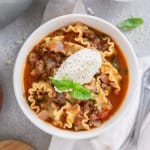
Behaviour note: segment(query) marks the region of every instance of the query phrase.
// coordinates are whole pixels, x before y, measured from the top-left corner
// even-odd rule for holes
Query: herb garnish
[[[135,28],[139,26],[144,23],[144,20],[141,18],[136,18],[132,17],[130,18],[129,18],[119,23],[117,26],[122,29],[126,30],[130,30]]]
[[[126,68],[123,69],[124,74],[128,75],[126,74],[128,74],[128,69]]]
[[[114,56],[111,61],[112,64],[119,72],[120,68],[119,62],[117,56]]]
[[[53,84],[58,90],[63,92],[64,91],[68,90],[72,90],[73,84],[73,82],[69,80],[64,79],[60,80],[58,80],[54,78],[50,78]]]
[[[73,98],[83,100],[92,99],[92,96],[89,90],[80,84],[79,83],[75,83],[69,80],[64,79],[60,80],[58,80],[54,78],[50,78],[54,86],[59,90],[63,92],[67,90],[70,90],[71,91],[71,95]]]

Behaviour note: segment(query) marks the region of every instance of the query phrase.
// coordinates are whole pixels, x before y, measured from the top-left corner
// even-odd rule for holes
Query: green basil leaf
[[[112,59],[112,61],[111,61],[113,66],[119,71],[120,70],[120,66],[118,60],[118,59],[115,55]]]
[[[118,24],[118,27],[125,30],[130,30],[135,28],[139,26],[144,23],[144,20],[141,18],[135,18],[131,17],[133,18],[129,18],[123,21]]]
[[[50,78],[53,85],[59,90],[63,92],[65,92],[67,90],[71,90],[71,95],[73,98],[83,100],[92,99],[92,96],[89,90],[80,84],[79,83],[75,83],[69,80],[64,79],[60,80],[58,80],[54,78]]]
[[[53,84],[58,90],[63,91],[69,90],[72,89],[73,85],[73,82],[69,80],[64,79],[60,80],[54,79],[55,78],[50,78]]]
[[[92,96],[89,90],[82,86],[77,85],[75,86],[74,87],[72,93],[71,91],[71,96],[76,99],[85,100],[93,98],[92,97]]]

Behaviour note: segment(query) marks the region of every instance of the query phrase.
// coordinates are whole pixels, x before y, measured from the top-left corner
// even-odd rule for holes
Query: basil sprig
[[[69,80],[64,79],[60,80],[58,80],[54,78],[50,78],[52,83],[58,90],[63,92],[67,90],[71,91],[71,95],[74,99],[78,99],[83,100],[92,99],[92,96],[89,90],[80,84],[79,83],[75,83]]]
[[[130,30],[135,28],[139,26],[144,23],[144,20],[142,18],[136,17],[138,18],[132,17],[130,18],[129,18],[119,23],[117,26],[122,29],[126,30]]]

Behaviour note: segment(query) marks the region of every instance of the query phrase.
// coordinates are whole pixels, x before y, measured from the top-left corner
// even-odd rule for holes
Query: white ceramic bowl
[[[21,48],[17,58],[16,61],[14,69],[13,82],[15,94],[19,105],[22,110],[31,122],[44,131],[50,134],[55,135],[61,137],[75,139],[83,139],[90,138],[96,136],[100,134],[106,130],[116,122],[120,117],[124,117],[124,114],[126,110],[126,108],[132,105],[133,100],[132,97],[136,87],[138,87],[140,82],[139,83],[139,78],[138,65],[136,56],[132,47],[128,41],[122,33],[114,26],[108,22],[99,18],[87,15],[77,14],[71,14],[69,15],[61,16],[51,20],[47,22],[34,31],[29,37]],[[114,40],[120,47],[126,57],[129,68],[130,77],[129,88],[124,101],[122,105],[118,111],[106,122],[98,128],[93,129],[89,131],[84,131],[76,132],[64,130],[55,127],[39,119],[32,111],[28,105],[26,100],[23,94],[24,93],[23,82],[23,75],[24,67],[26,60],[28,54],[35,44],[38,42],[49,33],[54,31],[64,26],[74,23],[78,22],[79,21],[87,25],[103,32],[111,36]]]

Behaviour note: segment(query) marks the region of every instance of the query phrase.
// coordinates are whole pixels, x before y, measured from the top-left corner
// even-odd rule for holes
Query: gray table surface
[[[18,139],[26,142],[34,146],[38,150],[47,150],[51,136],[47,134],[40,130],[31,123],[24,115],[18,105],[14,94],[12,81],[13,67],[15,59],[20,48],[23,42],[30,34],[30,33],[40,25],[42,19],[43,13],[47,0],[37,0],[34,4],[20,16],[10,24],[0,30],[0,82],[2,86],[4,93],[4,101],[2,110],[0,113],[0,140],[7,139]],[[129,3],[123,3],[115,2],[111,0],[85,0],[87,6],[91,8],[97,16],[109,21],[116,25],[119,21],[132,16],[138,17],[137,16],[143,17],[145,21],[143,25],[139,28],[129,32],[124,32],[124,33],[130,41],[133,46],[138,57],[144,56],[146,55],[150,55],[150,21],[150,0],[135,0],[135,2]]]

